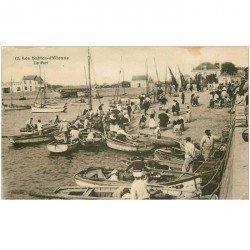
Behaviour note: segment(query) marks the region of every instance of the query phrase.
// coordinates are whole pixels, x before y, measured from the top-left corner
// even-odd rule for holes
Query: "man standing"
[[[42,124],[40,118],[37,123],[37,128],[39,136],[40,135],[42,135]]]
[[[64,143],[67,143],[68,139],[68,134],[69,124],[66,119],[63,119],[61,123],[60,122],[59,132],[63,134]]]
[[[206,131],[205,129],[205,134],[201,140],[200,147],[201,147],[201,151],[205,161],[206,161],[210,160],[213,153],[214,146],[214,142],[215,140],[219,140],[219,137],[212,135],[211,136],[211,132],[208,128]]]
[[[184,163],[182,167],[182,171],[192,173],[193,171],[194,162],[195,154],[195,146],[191,142],[191,138],[189,137],[186,138],[185,151],[185,159]]]
[[[131,116],[132,108],[128,103],[127,106],[127,112],[130,119],[131,119]]]
[[[133,173],[133,175],[135,179],[131,185],[131,197],[129,198],[134,199],[140,200],[149,199],[150,197],[150,195],[147,190],[147,185],[145,181],[143,179],[142,181],[143,173],[141,172],[135,172],[137,173]]]
[[[181,94],[182,105],[183,104],[185,103],[185,96],[184,89]]]

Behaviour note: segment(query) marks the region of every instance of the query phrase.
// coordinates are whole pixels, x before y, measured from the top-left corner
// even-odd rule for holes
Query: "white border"
[[[249,248],[249,234],[250,216],[249,201],[155,201],[134,202],[118,201],[113,202],[101,201],[73,201],[69,202],[57,201],[0,201],[0,210],[1,245],[3,250],[23,249],[27,250],[32,249],[111,249],[193,249],[239,249],[243,250]],[[46,45],[50,46],[95,45],[109,46],[130,45],[179,45],[192,46],[196,45],[239,46],[249,46],[249,1],[201,1],[196,0],[182,1],[178,0],[172,1],[137,1],[133,0],[119,1],[110,0],[102,1],[51,1],[47,0],[39,1],[24,0],[20,1],[1,1],[0,14],[0,34],[2,46],[21,45]]]

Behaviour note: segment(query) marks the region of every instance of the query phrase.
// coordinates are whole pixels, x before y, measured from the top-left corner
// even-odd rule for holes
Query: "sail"
[[[180,70],[179,65],[178,68],[180,74],[181,84],[181,88],[187,89],[186,88],[187,82],[186,81],[184,77],[184,76]]]
[[[177,81],[172,72],[170,68],[168,67],[170,72],[172,83],[175,87],[175,90],[177,93],[178,89],[178,85]]]

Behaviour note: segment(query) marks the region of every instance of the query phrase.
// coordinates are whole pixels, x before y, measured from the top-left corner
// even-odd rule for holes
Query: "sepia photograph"
[[[249,47],[166,47],[162,46],[142,47],[64,47],[2,47],[2,78],[1,82],[2,100],[2,199],[15,200],[51,199],[118,200],[149,200],[153,199],[174,200],[249,200],[248,129],[248,107]]]

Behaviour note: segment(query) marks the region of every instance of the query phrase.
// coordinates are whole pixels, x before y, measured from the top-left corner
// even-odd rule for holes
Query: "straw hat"
[[[137,178],[141,178],[143,175],[144,174],[140,171],[133,171],[133,177]]]

